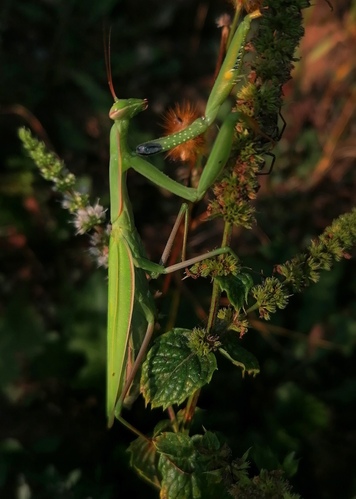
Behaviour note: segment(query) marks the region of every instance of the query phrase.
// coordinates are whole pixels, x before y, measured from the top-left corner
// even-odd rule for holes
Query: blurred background
[[[62,158],[95,200],[108,207],[109,111],[112,101],[107,84],[103,44],[104,26],[111,26],[111,64],[117,96],[149,99],[149,109],[134,120],[130,138],[132,146],[161,133],[162,113],[176,102],[191,98],[202,111],[211,87],[220,35],[214,20],[231,6],[222,0],[147,0],[143,1],[3,0],[0,7],[0,161],[1,169],[0,192],[0,292],[0,497],[5,498],[113,498],[134,494],[136,498],[158,496],[129,469],[127,447],[134,437],[117,423],[109,433],[106,429],[105,398],[106,271],[95,266],[88,253],[88,237],[77,237],[68,214],[62,210],[59,200],[22,150],[17,133],[18,126],[28,126]],[[353,259],[341,261],[303,294],[291,297],[289,307],[264,324],[256,317],[242,343],[260,360],[261,374],[253,379],[241,379],[241,372],[220,359],[218,372],[200,397],[201,418],[195,430],[223,431],[236,458],[249,448],[257,469],[280,467],[293,452],[300,465],[290,482],[304,498],[320,499],[356,497],[355,461],[356,457],[356,265]],[[292,79],[284,88],[285,102],[282,111],[287,127],[276,151],[276,162],[271,176],[262,177],[256,205],[258,222],[254,230],[237,233],[233,248],[247,265],[270,276],[274,265],[292,257],[330,224],[334,218],[351,209],[356,199],[355,83],[356,1],[334,0],[333,12],[324,0],[317,0],[312,8],[304,11],[306,30]],[[137,224],[151,258],[157,262],[180,201],[158,190],[132,171],[128,180]],[[160,411],[146,411],[140,399],[126,417],[145,433],[151,431],[156,421],[164,417]],[[214,247],[219,242],[219,224],[209,223],[190,238],[191,252]],[[189,327],[197,323],[194,307],[181,301],[179,325]],[[198,293],[197,283],[184,282],[190,292]],[[171,175],[180,175],[176,164],[167,167]],[[169,310],[169,294],[161,308]],[[202,295],[201,307],[207,307]]]

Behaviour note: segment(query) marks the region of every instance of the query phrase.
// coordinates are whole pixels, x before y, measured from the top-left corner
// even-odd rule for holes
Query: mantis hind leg
[[[123,405],[124,406],[129,408],[136,399],[138,395],[138,390],[133,386],[136,375],[145,357],[148,347],[153,335],[155,322],[153,321],[148,324],[142,344],[130,370],[125,382],[125,384],[120,397],[116,405],[115,410],[115,416],[119,419],[121,419],[120,415],[122,410]]]
[[[187,267],[206,259],[213,258],[220,255],[229,254],[238,260],[237,256],[231,248],[227,246],[216,249],[195,257],[188,259],[185,258],[186,247],[188,232],[188,228],[189,210],[188,206],[185,202],[181,207],[167,242],[161,258],[160,263],[162,266],[166,264],[168,258],[175,238],[183,218],[185,218],[183,240],[182,261],[180,262],[163,268],[162,274],[166,275],[176,271]]]

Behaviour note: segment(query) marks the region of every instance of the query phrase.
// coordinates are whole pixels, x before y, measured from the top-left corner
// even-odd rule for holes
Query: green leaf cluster
[[[339,261],[343,258],[349,258],[347,251],[356,243],[356,207],[350,213],[344,214],[334,220],[332,224],[324,230],[323,234],[317,239],[311,242],[310,246],[304,251],[285,263],[277,266],[277,272],[285,277],[285,282],[292,286],[293,290],[300,291],[312,283],[316,283],[319,280],[321,271],[326,270],[330,270],[334,261]]]
[[[140,437],[130,445],[131,464],[142,478],[160,489],[160,497],[174,499],[214,499],[218,497],[224,499],[234,498],[283,499],[299,499],[299,495],[292,493],[290,485],[285,479],[282,471],[268,471],[262,469],[260,473],[253,477],[249,477],[249,470],[248,451],[240,459],[233,459],[229,447],[216,434],[209,432],[191,437],[187,435],[164,432],[149,440]]]

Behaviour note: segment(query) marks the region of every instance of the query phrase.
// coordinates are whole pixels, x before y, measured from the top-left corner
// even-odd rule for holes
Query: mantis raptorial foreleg
[[[256,10],[245,17],[238,27],[229,46],[228,50],[207,102],[204,116],[199,118],[182,131],[141,144],[136,148],[136,152],[141,155],[150,155],[166,151],[175,147],[204,133],[212,124],[216,119],[220,106],[227,98],[240,77],[245,47],[252,21],[261,16],[261,12]],[[239,119],[236,115],[235,122]]]
[[[131,161],[132,168],[160,187],[164,188],[188,201],[195,202],[201,199],[209,188],[216,180],[222,171],[229,157],[233,140],[233,135],[237,117],[237,113],[232,113],[227,116],[222,125],[216,138],[199,181],[197,188],[190,188],[178,183],[153,166],[152,164],[137,156],[132,156]]]

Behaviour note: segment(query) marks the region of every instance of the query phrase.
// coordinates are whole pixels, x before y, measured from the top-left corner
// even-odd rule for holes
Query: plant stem
[[[195,410],[200,393],[201,389],[199,389],[193,393],[189,398],[186,406],[184,415],[182,431],[188,431],[191,425],[194,416]]]
[[[219,305],[221,292],[220,287],[218,283],[214,281],[213,285],[211,301],[208,320],[207,327],[207,333],[210,333],[214,325]],[[225,222],[223,235],[222,240],[221,247],[225,247],[230,245],[232,230],[232,226],[229,222]]]
[[[150,439],[129,423],[123,418],[121,416],[117,416],[117,419],[128,429],[139,437],[147,441],[150,441]]]
[[[176,433],[180,432],[179,431],[179,427],[175,412],[172,406],[169,406],[167,409],[173,430]]]

